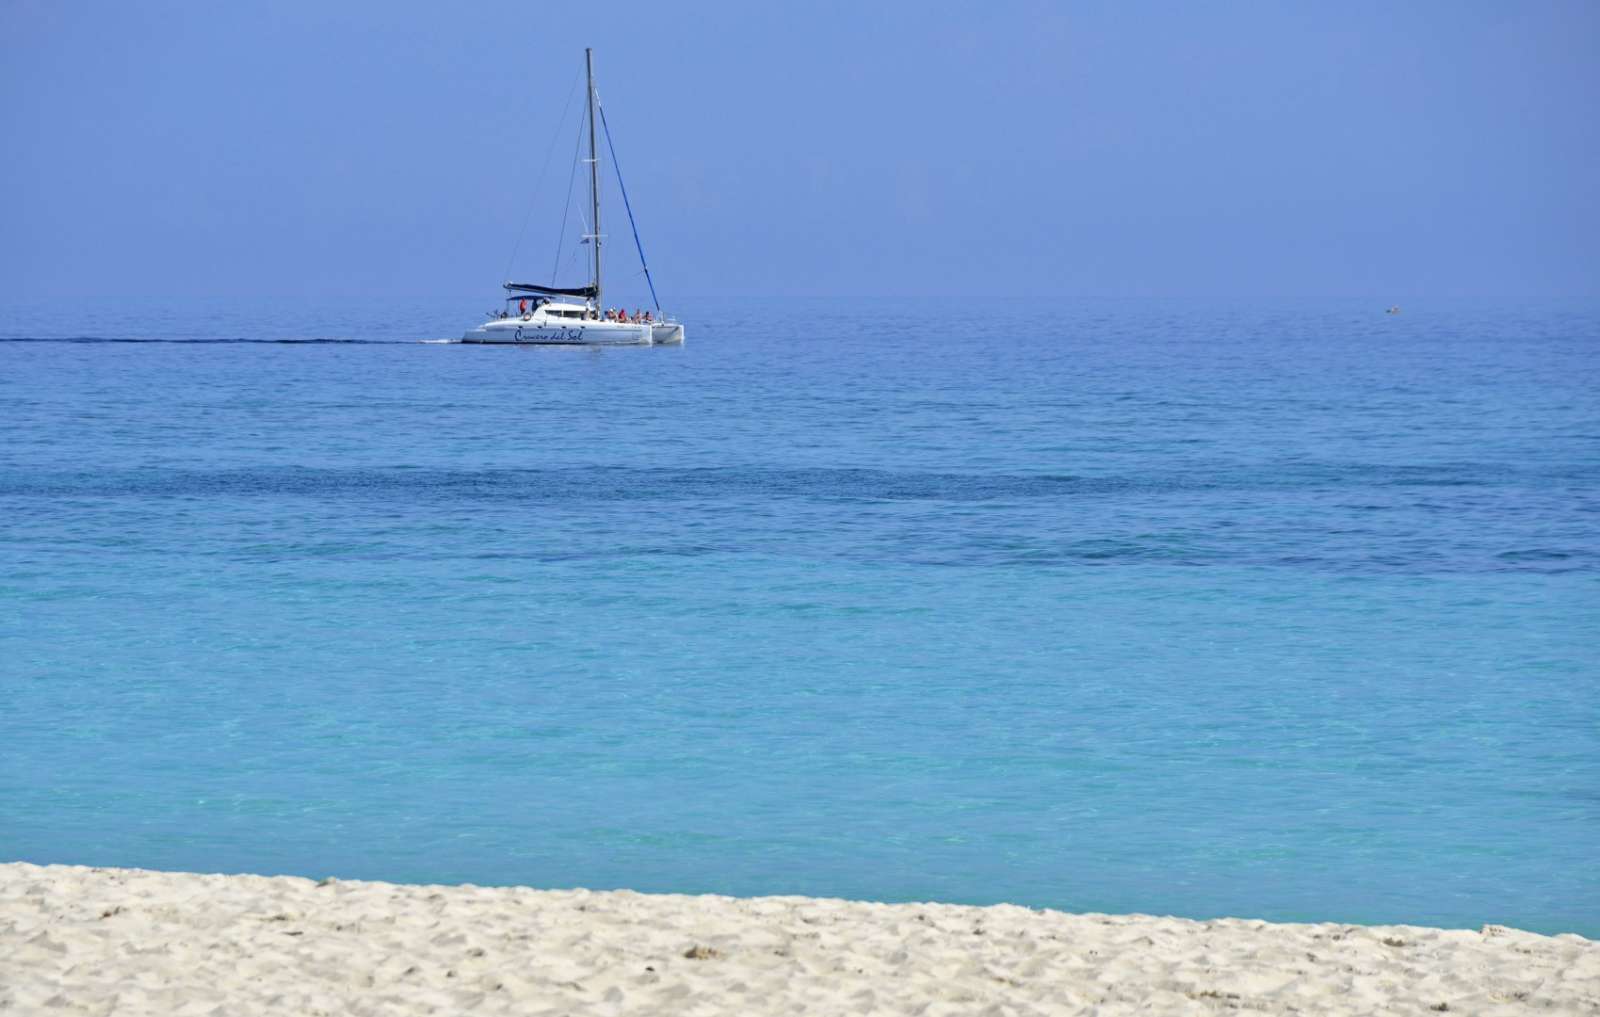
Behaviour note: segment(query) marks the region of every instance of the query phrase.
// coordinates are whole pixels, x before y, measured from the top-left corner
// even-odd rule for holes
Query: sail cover
[[[595,298],[597,291],[595,286],[561,288],[534,284],[508,282],[503,285],[508,292],[558,296],[565,296],[581,298]]]

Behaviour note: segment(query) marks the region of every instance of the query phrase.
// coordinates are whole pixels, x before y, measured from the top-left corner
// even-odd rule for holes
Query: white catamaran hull
[[[553,324],[508,320],[490,322],[464,333],[463,343],[560,345],[566,346],[607,345],[651,345],[653,341],[651,325],[593,321],[557,325]]]
[[[684,328],[682,324],[676,323],[656,323],[651,326],[652,332],[652,341],[654,345],[681,345],[684,341]]]

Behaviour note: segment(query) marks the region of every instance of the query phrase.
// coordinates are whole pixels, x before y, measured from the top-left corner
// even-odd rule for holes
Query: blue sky
[[[57,298],[85,291],[173,296],[493,293],[532,202],[515,275],[549,277],[572,148],[566,131],[539,193],[531,193],[586,44],[596,47],[600,85],[657,281],[669,294],[925,295],[978,291],[1043,300],[1096,296],[1456,298],[1600,297],[1600,117],[1595,117],[1600,6],[1589,2],[1103,3],[588,4],[343,2],[115,3],[0,0],[0,295]],[[641,293],[618,202],[609,206],[615,293]]]

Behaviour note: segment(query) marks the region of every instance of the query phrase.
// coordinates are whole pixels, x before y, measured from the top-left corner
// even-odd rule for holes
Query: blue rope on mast
[[[655,311],[660,312],[661,308],[649,270],[627,193],[603,108],[597,101],[602,126],[612,160],[612,164],[616,171],[620,188],[643,269],[655,306]]]

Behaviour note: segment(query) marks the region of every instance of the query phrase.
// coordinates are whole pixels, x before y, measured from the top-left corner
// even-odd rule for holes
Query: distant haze
[[[595,47],[600,86],[656,280],[666,294],[840,295],[986,293],[1045,301],[1086,296],[1264,298],[1288,296],[1593,298],[1600,294],[1600,117],[1595,116],[1600,7],[1590,2],[766,4],[109,3],[0,0],[0,296],[67,299],[77,294],[492,295],[532,203],[513,275],[549,279],[575,135],[570,114],[539,194],[531,193],[587,44]],[[622,205],[610,195],[606,213],[614,293],[644,303]]]

